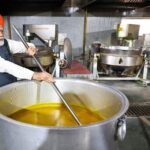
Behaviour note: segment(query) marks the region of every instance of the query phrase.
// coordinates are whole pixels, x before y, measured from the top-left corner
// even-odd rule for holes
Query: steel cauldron
[[[55,92],[51,85],[45,82],[23,81],[11,84],[0,88],[0,150],[117,150],[117,140],[123,140],[125,135],[126,129],[126,125],[124,115],[128,107],[128,101],[124,94],[112,88],[105,85],[88,81],[71,79],[57,79],[56,84],[66,99],[69,103],[82,104],[91,109],[94,109],[98,111],[107,118],[106,120],[84,126],[66,127],[53,127],[55,126],[48,127],[33,125],[20,122],[14,120],[6,116],[26,106],[43,102],[60,102],[61,100]]]
[[[107,48],[101,48],[100,51],[100,58],[98,62],[99,62],[99,71],[102,65],[104,69],[105,67],[105,70],[110,70],[114,72],[119,72],[123,75],[124,74],[128,76],[132,75],[137,72],[140,67],[143,63],[143,56],[141,54],[141,50],[139,49],[133,49],[128,47],[122,46],[111,46]]]
[[[42,47],[38,46],[37,49],[38,47],[37,57],[39,61],[43,67],[47,67],[51,65],[54,61],[54,55],[52,51],[51,51],[47,48]],[[29,68],[34,67],[38,67],[38,66],[32,57],[25,53],[17,53],[13,55],[14,61],[17,64],[21,66],[23,66]]]

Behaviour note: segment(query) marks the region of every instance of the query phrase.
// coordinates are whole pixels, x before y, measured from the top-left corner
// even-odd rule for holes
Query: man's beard
[[[3,46],[4,44],[4,39],[0,39],[0,46]]]

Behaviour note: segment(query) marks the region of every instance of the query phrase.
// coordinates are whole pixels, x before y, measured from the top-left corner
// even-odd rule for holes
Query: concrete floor
[[[150,86],[147,86],[143,85],[140,81],[97,81],[97,82],[111,86],[114,88],[115,88],[121,91],[126,95],[128,99],[130,104],[134,103],[138,103],[149,102],[150,104]]]
[[[148,126],[141,121],[137,118],[127,118],[127,132],[125,140],[123,142],[119,142],[119,150],[150,150],[150,126]]]
[[[131,118],[127,118],[127,132],[125,140],[123,142],[119,142],[119,150],[150,150],[150,126],[147,125],[138,118],[136,117],[129,117]],[[129,102],[130,104],[135,103],[144,103],[142,102],[150,103],[150,86],[147,87],[136,81],[130,82],[132,81],[99,81],[99,83],[107,84],[108,85],[112,86],[121,91],[126,95],[129,100]]]

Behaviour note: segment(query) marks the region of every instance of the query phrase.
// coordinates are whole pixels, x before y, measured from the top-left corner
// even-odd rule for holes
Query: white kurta
[[[0,72],[2,73],[6,72],[4,73],[8,73],[18,78],[22,79],[26,79],[31,80],[34,72],[28,69],[15,64],[2,58],[1,56],[0,59]],[[26,52],[26,48],[25,47],[22,43],[23,42],[20,42],[12,40],[7,39],[10,50],[12,54],[19,53],[24,53]],[[35,47],[34,44],[30,43],[29,44],[28,42],[29,46]]]

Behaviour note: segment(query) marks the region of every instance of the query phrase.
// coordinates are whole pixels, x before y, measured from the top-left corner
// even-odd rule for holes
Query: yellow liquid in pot
[[[9,117],[18,121],[19,121],[32,124],[46,126],[77,126],[77,124],[70,113],[64,105],[60,103],[44,103],[42,104],[38,104],[30,106],[26,108],[20,110],[10,115],[9,116]],[[74,105],[71,105],[71,107],[74,111],[78,117],[82,125],[86,125],[92,123],[101,121],[105,119],[104,117],[99,115],[99,114],[88,109],[87,108]]]

